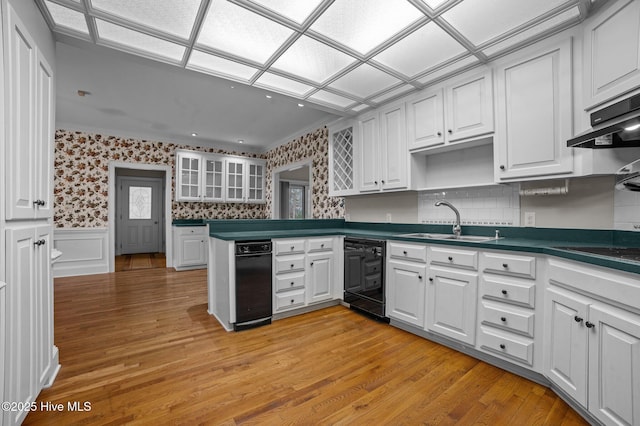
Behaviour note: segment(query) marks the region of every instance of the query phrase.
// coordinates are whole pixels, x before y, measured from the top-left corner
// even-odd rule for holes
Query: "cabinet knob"
[[[290,249],[292,252],[294,250],[295,246],[291,246]]]
[[[450,129],[448,129],[448,133],[451,134],[454,132]]]
[[[501,165],[499,166],[500,170],[504,170],[503,171],[505,170],[505,166],[503,165]]]
[[[503,263],[502,266],[504,269],[508,269],[508,265],[507,263]]]
[[[381,182],[384,186],[385,182],[383,179]]]
[[[449,256],[448,259],[450,262],[453,262],[453,257]]]
[[[373,182],[375,183],[373,184],[378,185],[378,181],[377,180]]]
[[[294,303],[294,299],[291,299],[290,303],[293,304]]]
[[[406,255],[408,254],[407,251],[403,251],[403,254]]]
[[[502,290],[501,293],[506,296],[508,293],[508,291],[506,290]]]
[[[294,264],[292,264],[291,263],[290,268],[294,268]]]
[[[311,261],[310,266],[313,266],[314,264],[314,262],[312,262]]]
[[[43,239],[40,239],[36,241],[33,244],[36,246],[40,246],[45,244],[47,242]]]
[[[421,280],[424,278],[420,275],[418,275],[418,279]]]
[[[291,282],[290,285],[293,286],[294,286],[294,282]]]
[[[429,281],[432,282],[435,280],[431,277],[429,277]]]
[[[507,320],[507,318],[506,317],[502,317],[500,318],[502,322],[506,322]]]
[[[583,318],[580,317],[576,315],[575,317],[574,315],[574,320],[579,323],[583,321]]]
[[[506,345],[505,344],[501,344],[499,345],[500,349],[504,349],[502,350],[506,349]]]
[[[587,328],[591,328],[595,327],[595,324],[588,321],[587,322],[586,320],[585,325]]]
[[[437,132],[437,136],[442,136],[442,133],[441,132]]]
[[[324,244],[320,244],[322,245],[319,247],[324,248]]]

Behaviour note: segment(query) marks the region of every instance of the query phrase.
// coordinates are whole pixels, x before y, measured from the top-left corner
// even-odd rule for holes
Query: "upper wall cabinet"
[[[390,106],[362,116],[360,122],[360,135],[358,142],[359,161],[358,165],[359,173],[359,187],[361,192],[366,192],[407,189],[409,184],[408,156],[406,130],[405,105],[403,103]]]
[[[493,83],[491,70],[482,73],[463,77],[456,82],[437,89],[420,94],[407,102],[407,128],[409,149],[413,151],[444,146],[485,135],[494,131]]]
[[[53,70],[39,50],[23,23],[9,5],[7,16],[7,35],[5,71],[6,76],[5,91],[8,95],[8,102],[6,106],[7,122],[7,155],[4,159],[7,183],[7,193],[6,216],[8,220],[48,218],[52,216],[52,197],[53,179],[52,166],[54,130],[54,77]]]
[[[349,195],[357,193],[355,165],[355,140],[358,135],[357,128],[358,130],[357,122],[350,120],[346,122],[341,122],[330,128],[329,133],[329,163],[330,167],[329,180],[329,196],[340,196]]]
[[[609,8],[584,23],[584,109],[588,110],[600,104],[613,99],[640,86],[640,0],[622,0],[612,3]]]
[[[265,160],[257,159],[209,154],[185,150],[176,150],[176,201],[219,202],[237,202],[260,203],[265,202]]]
[[[571,149],[566,147],[566,142],[572,135],[572,65],[571,39],[566,39],[541,49],[536,46],[535,50],[526,49],[515,60],[510,58],[507,63],[500,65],[496,68],[498,114],[497,118],[498,126],[494,139],[494,150],[497,182],[536,177],[566,175],[573,171],[573,157]]]

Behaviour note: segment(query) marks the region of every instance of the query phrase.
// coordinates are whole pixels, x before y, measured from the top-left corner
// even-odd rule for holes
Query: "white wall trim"
[[[109,243],[108,272],[114,272],[115,268],[115,203],[116,193],[115,172],[116,168],[120,168],[140,170],[152,170],[165,172],[165,203],[164,207],[165,219],[165,233],[166,267],[173,267],[173,254],[172,215],[171,207],[172,203],[172,167],[168,165],[153,164],[131,163],[116,161],[109,161],[108,188],[108,239]]]
[[[97,274],[109,272],[108,243],[108,228],[56,228],[53,233],[54,247],[63,253],[52,265],[53,274],[54,278],[60,277]]]
[[[305,214],[307,218],[311,218],[313,210],[313,184],[313,159],[309,157],[296,162],[290,163],[273,169],[272,174],[272,189],[271,218],[274,219],[280,219],[280,173],[294,168],[307,166],[309,170],[307,193],[308,201]]]

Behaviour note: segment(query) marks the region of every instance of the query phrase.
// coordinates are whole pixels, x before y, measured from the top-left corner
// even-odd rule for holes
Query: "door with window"
[[[116,231],[118,240],[116,247],[116,255],[143,253],[156,253],[162,251],[162,179],[123,176],[118,178],[117,217]]]

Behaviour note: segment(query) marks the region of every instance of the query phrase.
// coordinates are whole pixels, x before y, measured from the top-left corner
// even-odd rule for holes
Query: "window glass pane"
[[[304,187],[291,185],[289,189],[289,218],[294,219],[303,219],[305,215],[304,212]]]
[[[129,189],[129,219],[151,219],[151,203],[152,189],[149,187],[137,187],[131,186]]]

